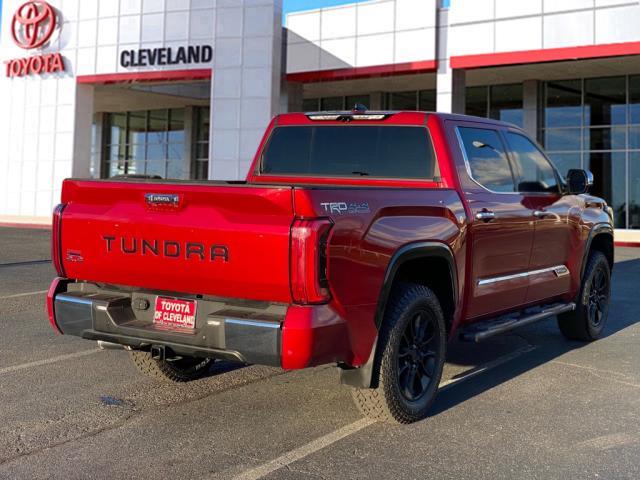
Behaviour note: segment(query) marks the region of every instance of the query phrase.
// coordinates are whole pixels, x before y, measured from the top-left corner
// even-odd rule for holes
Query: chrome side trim
[[[280,329],[281,326],[280,323],[249,320],[230,318],[225,318],[225,324],[231,324],[245,326],[264,328]]]
[[[568,268],[562,264],[558,266],[550,267],[521,273],[497,277],[482,279],[478,281],[478,286],[482,286],[510,280],[548,273],[553,272],[558,277],[564,276],[570,273]]]

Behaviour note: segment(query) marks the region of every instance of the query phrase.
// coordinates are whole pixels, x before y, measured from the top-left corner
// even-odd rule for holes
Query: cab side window
[[[506,136],[513,158],[516,177],[517,190],[520,192],[537,193],[559,193],[559,186],[557,177],[551,164],[534,143],[524,136],[518,133],[508,132]]]
[[[515,192],[514,177],[503,144],[497,131],[482,128],[459,127],[458,131],[470,172],[471,177],[482,186],[493,192]]]

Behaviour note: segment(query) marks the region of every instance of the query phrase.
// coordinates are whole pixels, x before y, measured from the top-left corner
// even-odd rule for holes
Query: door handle
[[[541,210],[535,210],[533,213],[533,215],[537,218],[543,218],[547,216],[552,215],[552,213],[550,212],[545,211]]]
[[[496,216],[494,212],[486,210],[482,210],[484,211],[477,212],[475,216],[476,219],[481,221],[488,222],[494,219],[495,219]]]

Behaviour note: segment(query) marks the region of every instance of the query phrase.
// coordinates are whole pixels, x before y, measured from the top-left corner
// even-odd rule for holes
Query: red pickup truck
[[[157,378],[183,382],[203,376],[214,359],[278,366],[288,370],[335,363],[341,370],[342,382],[354,386],[354,398],[362,412],[377,419],[408,423],[425,417],[438,389],[448,340],[457,337],[474,342],[555,315],[561,331],[570,340],[593,341],[600,336],[608,314],[614,251],[612,213],[604,200],[586,194],[593,179],[588,171],[572,170],[563,178],[541,150],[522,130],[501,122],[458,115],[417,112],[356,111],[282,114],[272,119],[245,182],[175,181],[156,179],[66,180],[53,221],[53,261],[58,274],[48,293],[49,319],[58,332],[97,341],[105,348],[126,348],[139,368]]]

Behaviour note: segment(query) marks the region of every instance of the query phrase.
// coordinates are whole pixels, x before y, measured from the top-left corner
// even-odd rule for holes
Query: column
[[[209,179],[240,180],[245,177],[261,138],[272,117],[280,111],[280,90],[282,70],[282,0],[218,0],[216,9],[215,48],[212,87],[211,112],[211,130]]]
[[[436,95],[436,106],[438,112],[449,113],[465,113],[465,104],[466,72],[463,70],[452,70],[449,61],[449,23],[448,21],[449,9],[439,9],[437,21],[437,46],[438,68],[436,75],[437,90]]]
[[[94,85],[89,85],[80,84],[76,86],[75,99],[75,116],[74,121],[73,144],[72,173],[73,177],[80,178],[91,178],[92,140],[92,135],[94,108]]]

